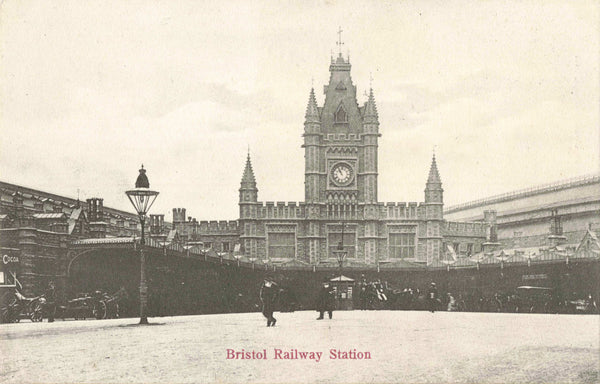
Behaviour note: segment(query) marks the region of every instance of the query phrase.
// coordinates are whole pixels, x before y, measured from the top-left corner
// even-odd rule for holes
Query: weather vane
[[[338,45],[339,51],[339,55],[341,58],[342,52],[341,54],[342,45],[344,44],[341,39],[341,34],[343,31],[340,25],[338,32],[338,42],[336,42],[336,45]]]

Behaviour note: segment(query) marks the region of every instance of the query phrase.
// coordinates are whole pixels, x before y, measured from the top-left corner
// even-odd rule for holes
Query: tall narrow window
[[[349,258],[354,258],[356,251],[356,233],[354,232],[354,228],[346,228],[343,237],[343,244],[342,241],[342,232],[334,232],[332,231],[328,233],[328,249],[329,257],[336,257],[335,251],[338,251],[338,246],[342,243],[344,248],[343,249],[347,252],[346,257]]]
[[[268,254],[269,258],[295,258],[295,233],[286,233],[268,232]]]
[[[415,233],[390,233],[389,238],[389,258],[414,258],[415,254]]]
[[[335,122],[347,122],[348,120],[347,118],[347,114],[342,104],[341,103],[337,110],[334,117]]]

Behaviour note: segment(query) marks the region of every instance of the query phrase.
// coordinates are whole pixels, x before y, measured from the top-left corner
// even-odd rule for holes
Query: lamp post
[[[146,313],[147,303],[147,294],[146,265],[146,261],[144,253],[145,235],[144,231],[146,215],[159,193],[160,192],[149,190],[149,183],[145,170],[142,165],[137,178],[134,189],[125,192],[137,212],[141,226],[140,253],[140,320],[139,324],[149,324]]]
[[[347,253],[344,247],[344,233],[345,225],[342,221],[341,225],[342,227],[342,236],[341,241],[338,242],[337,249],[333,252],[338,262],[339,266],[339,275],[338,292],[337,296],[341,306],[341,290],[342,274],[343,262],[346,257]]]

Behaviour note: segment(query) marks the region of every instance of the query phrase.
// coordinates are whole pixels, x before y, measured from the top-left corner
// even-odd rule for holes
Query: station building
[[[379,202],[378,197],[378,153],[381,136],[376,102],[372,88],[362,106],[358,104],[356,87],[352,81],[350,61],[341,54],[329,64],[330,80],[324,87],[325,100],[322,106],[317,105],[314,89],[310,91],[305,117],[302,144],[305,154],[305,199],[301,202],[264,202],[259,200],[257,183],[249,154],[244,168],[239,190],[239,220],[235,222],[198,222],[185,216],[185,209],[180,208],[173,210],[173,228],[191,240],[203,242],[222,252],[234,251],[235,243],[239,244],[236,251],[247,258],[286,265],[315,265],[334,261],[335,250],[339,247],[346,251],[346,264],[372,266],[378,263],[401,266],[407,262],[430,264],[445,257],[447,242],[474,253],[481,251],[482,245],[489,237],[491,223],[482,220],[469,222],[453,222],[445,220],[442,182],[434,154],[428,175],[424,175],[424,200],[420,202]],[[231,236],[239,236],[233,245]]]

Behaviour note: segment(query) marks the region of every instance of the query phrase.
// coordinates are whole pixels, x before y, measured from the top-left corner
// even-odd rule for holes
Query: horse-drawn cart
[[[44,295],[31,298],[27,298],[19,292],[15,290],[14,297],[1,311],[1,321],[4,323],[13,323],[20,322],[21,319],[28,319],[34,322],[38,322],[42,321],[43,317],[44,306],[46,302]]]
[[[120,290],[111,295],[101,291],[96,291],[90,294],[85,293],[79,294],[77,298],[67,301],[66,305],[58,307],[56,316],[63,319],[68,318],[80,319],[93,318],[98,319],[119,318],[119,303],[122,299],[127,297],[127,293],[123,287]]]

